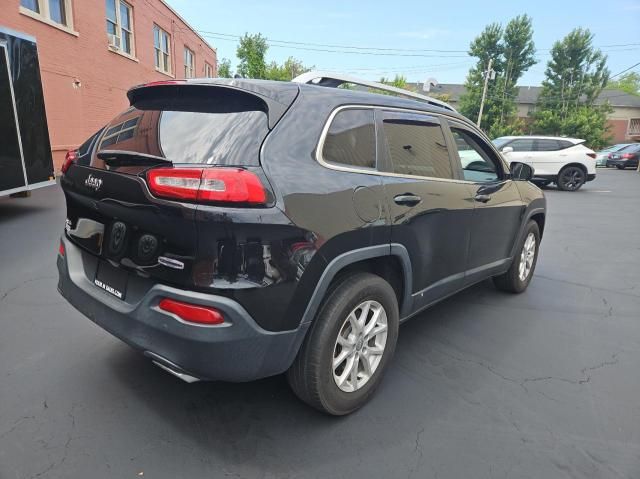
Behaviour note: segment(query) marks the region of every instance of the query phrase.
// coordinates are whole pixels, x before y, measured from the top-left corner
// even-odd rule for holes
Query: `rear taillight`
[[[76,150],[70,150],[66,152],[64,163],[62,164],[61,171],[64,175],[65,174],[73,162],[74,163],[78,158],[78,151]]]
[[[247,170],[236,168],[156,168],[148,171],[147,179],[151,192],[156,196],[163,198],[180,200],[224,203],[227,202],[259,205],[266,203],[266,192],[262,183],[257,175]]]
[[[224,316],[220,311],[212,307],[192,304],[165,298],[159,302],[159,308],[164,311],[174,314],[184,321],[194,323],[206,325],[216,325],[224,323]]]
[[[622,153],[622,158],[627,159],[633,158],[633,154],[629,153],[624,153],[623,155]]]
[[[587,157],[588,156],[591,158],[595,159],[596,157],[596,153],[592,153],[594,152],[590,153],[587,153]]]
[[[62,239],[61,239],[59,243],[59,247],[58,252],[59,255],[64,257],[65,255],[65,247],[63,242]]]

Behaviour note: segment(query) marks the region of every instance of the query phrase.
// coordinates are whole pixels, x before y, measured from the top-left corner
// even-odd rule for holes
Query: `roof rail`
[[[373,82],[342,74],[323,71],[312,71],[302,74],[293,79],[292,82],[338,88],[342,84],[348,83],[369,88],[390,92],[402,96],[428,103],[451,111],[456,112],[454,108],[447,103],[428,96],[395,87],[377,82]]]

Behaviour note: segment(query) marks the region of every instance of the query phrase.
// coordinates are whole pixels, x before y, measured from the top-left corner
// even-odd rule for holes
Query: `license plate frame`
[[[121,300],[125,300],[128,280],[128,275],[127,271],[117,268],[107,261],[100,261],[97,267],[94,282],[95,285],[111,295]]]

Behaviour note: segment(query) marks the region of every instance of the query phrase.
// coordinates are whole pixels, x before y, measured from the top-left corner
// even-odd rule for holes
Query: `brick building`
[[[131,86],[151,81],[191,77],[215,77],[217,69],[216,51],[163,0],[0,0],[0,25],[32,35],[37,41],[49,131],[56,170],[60,167],[67,150],[75,148],[97,130],[128,106],[126,92]]]
[[[616,143],[640,141],[640,97],[618,90],[604,89],[595,103],[601,104],[608,101],[612,108],[612,112],[608,114],[609,133],[612,137],[612,143]],[[536,103],[542,88],[538,86],[519,86],[517,101],[518,117],[526,121],[530,120],[530,114],[534,112]],[[465,92],[464,84],[441,84],[432,88],[428,94],[442,97],[455,108],[457,108],[460,98]],[[423,93],[423,83],[409,83],[406,88]]]

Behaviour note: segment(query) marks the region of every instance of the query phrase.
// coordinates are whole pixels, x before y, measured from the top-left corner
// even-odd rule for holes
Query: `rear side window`
[[[440,125],[426,120],[422,121],[419,115],[408,115],[404,117],[384,119],[383,124],[389,155],[393,165],[393,172],[398,174],[453,179],[452,169],[445,139]]]
[[[264,106],[251,98],[242,98],[234,102],[223,97],[224,93],[211,88],[205,90],[192,88],[164,90],[159,86],[139,102],[114,119],[105,129],[99,140],[96,150],[123,150],[163,157],[177,164],[258,166],[260,146],[268,133],[268,118]],[[92,166],[103,167],[102,162],[93,154]]]
[[[323,159],[328,162],[360,168],[376,168],[376,142],[373,109],[349,109],[338,112],[332,122],[326,136],[322,152]]]
[[[561,147],[560,142],[556,140],[546,139],[537,139],[535,141],[536,147],[536,151],[558,151]]]
[[[529,152],[534,151],[534,139],[521,139],[517,140],[514,140],[506,146],[512,147],[514,152]]]

